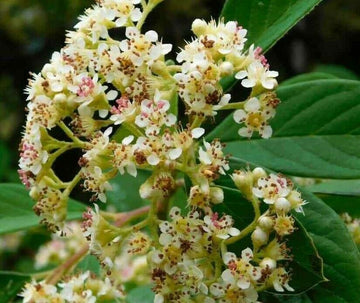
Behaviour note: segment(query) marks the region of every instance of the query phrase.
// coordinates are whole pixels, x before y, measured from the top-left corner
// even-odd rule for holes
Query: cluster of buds
[[[246,248],[241,253],[227,252],[227,245],[246,237],[237,227],[232,217],[227,214],[214,212],[213,206],[224,201],[224,191],[214,182],[230,170],[229,159],[219,138],[209,142],[204,139],[205,129],[201,127],[206,118],[212,120],[219,110],[235,109],[234,122],[244,125],[239,131],[240,136],[250,137],[256,131],[264,138],[269,138],[273,132],[267,122],[275,116],[275,109],[279,102],[275,94],[277,72],[271,70],[260,48],[245,46],[247,31],[235,22],[194,20],[192,30],[196,37],[177,54],[177,64],[166,61],[165,57],[172,49],[172,45],[164,43],[153,29],[143,33],[141,29],[147,15],[161,0],[98,0],[96,5],[86,10],[73,31],[68,32],[65,47],[54,53],[50,62],[30,80],[28,88],[28,115],[20,150],[19,173],[22,181],[30,190],[30,194],[37,202],[34,209],[52,231],[64,230],[67,211],[67,199],[79,182],[82,189],[92,193],[92,201],[107,202],[107,191],[112,189],[111,180],[117,175],[129,174],[135,178],[142,169],[152,174],[139,188],[139,196],[150,204],[146,209],[117,214],[102,210],[97,204],[84,213],[82,227],[83,237],[78,236],[78,226],[72,228],[76,231],[66,242],[55,238],[40,250],[37,263],[40,267],[52,262],[62,262],[74,253],[76,246],[86,241],[90,252],[98,258],[108,276],[100,283],[88,273],[67,278],[55,286],[42,281],[27,284],[22,294],[25,302],[70,302],[111,300],[123,296],[121,285],[141,270],[149,275],[139,282],[152,279],[156,303],[169,302],[256,302],[259,290],[274,287],[277,291],[290,290],[289,277],[280,262],[288,258],[287,249],[281,238],[295,231],[294,222],[290,214],[291,210],[301,211],[304,202],[289,180],[281,176],[267,174],[259,168],[251,172],[236,172],[232,175],[236,185],[247,199],[257,208],[259,199],[270,206],[262,216],[256,212],[258,217],[255,228],[245,228],[244,233],[252,233],[253,248]],[[72,180],[65,182],[59,178],[53,164],[57,158],[70,150],[81,151],[76,174]],[[242,102],[230,102],[231,96],[222,92],[221,79],[232,75],[239,79],[243,87],[251,90],[249,98]],[[184,211],[174,206],[167,215],[171,198],[184,183],[183,175],[191,184],[185,198],[187,205]],[[178,99],[184,103],[187,121],[183,124],[177,121]],[[123,40],[113,40],[111,29],[124,28]],[[146,214],[146,219],[136,221]]]

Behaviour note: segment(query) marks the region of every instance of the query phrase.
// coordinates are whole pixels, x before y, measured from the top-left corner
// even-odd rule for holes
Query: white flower
[[[292,188],[288,185],[287,179],[271,173],[268,177],[264,177],[259,179],[257,183],[257,186],[253,188],[253,194],[257,197],[262,199],[267,204],[273,204],[279,200],[286,199]]]
[[[261,269],[252,265],[250,262],[253,257],[253,251],[249,248],[245,248],[241,254],[241,258],[237,258],[235,254],[230,252],[225,253],[223,257],[224,263],[229,267],[222,274],[221,276],[224,281],[232,285],[237,285],[241,289],[247,289],[254,283],[261,278]]]
[[[275,111],[273,107],[267,103],[264,99],[259,100],[258,98],[254,97],[247,100],[244,104],[244,109],[239,109],[235,111],[233,117],[235,122],[240,124],[244,122],[245,127],[240,128],[238,132],[240,136],[247,137],[251,137],[254,131],[259,132],[262,137],[266,139],[272,136],[272,130],[271,126],[267,124],[269,119],[275,115]]]
[[[154,30],[149,31],[142,35],[139,30],[135,27],[126,27],[126,36],[128,39],[120,42],[120,48],[122,52],[126,53],[129,57],[131,61],[135,66],[139,66],[146,62],[147,65],[151,65],[162,56],[170,52],[172,48],[172,44],[163,44],[158,41],[158,35]]]
[[[224,215],[220,218],[219,218],[217,213],[215,213],[211,216],[205,216],[204,218],[204,222],[206,225],[202,228],[207,232],[212,233],[217,237],[221,239],[226,239],[230,237],[231,236],[236,236],[240,234],[240,231],[236,228],[232,227],[233,223],[234,223],[232,218],[228,215]]]
[[[136,116],[135,120],[135,124],[140,127],[145,128],[146,136],[157,136],[159,133],[161,128],[165,125],[169,127],[176,123],[176,115],[167,112],[170,108],[170,104],[169,101],[161,99],[161,94],[159,90],[156,90],[153,100],[148,100],[146,99],[141,102],[141,110],[140,114]]]
[[[276,78],[279,74],[275,71],[269,71],[262,63],[258,61],[254,61],[248,66],[246,70],[242,70],[238,72],[235,76],[236,79],[242,79],[241,84],[247,88],[251,88],[257,85],[260,85],[266,89],[270,90],[275,88],[277,84]]]

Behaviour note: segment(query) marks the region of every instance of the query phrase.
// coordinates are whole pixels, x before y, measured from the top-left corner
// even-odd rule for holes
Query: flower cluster
[[[99,259],[105,273],[100,280],[88,272],[63,278],[55,276],[44,281],[28,283],[23,292],[24,302],[90,302],[119,299],[123,296],[122,284],[130,280],[142,283],[152,280],[156,303],[169,302],[257,302],[259,291],[270,288],[292,290],[288,283],[290,278],[282,261],[290,258],[282,238],[295,230],[294,221],[290,214],[291,210],[302,212],[304,201],[288,179],[276,174],[267,175],[263,169],[258,168],[253,171],[236,171],[231,177],[244,196],[254,205],[255,223],[240,231],[233,217],[214,208],[224,201],[224,189],[216,183],[219,178],[226,176],[231,167],[222,139],[207,140],[202,124],[208,119],[213,121],[218,111],[234,109],[234,121],[242,125],[239,136],[251,137],[255,131],[267,139],[273,133],[268,121],[275,116],[275,109],[279,102],[275,94],[277,72],[271,70],[260,48],[246,45],[246,30],[236,22],[194,20],[192,27],[195,37],[176,56],[177,64],[164,58],[172,49],[172,45],[164,43],[155,31],[141,31],[148,13],[163,0],[98,0],[97,4],[86,10],[73,31],[68,32],[65,47],[55,53],[39,74],[33,76],[28,85],[28,115],[20,150],[19,173],[22,181],[30,190],[31,197],[37,201],[34,210],[51,230],[65,234],[68,198],[75,187],[91,193],[91,202],[105,202],[115,176],[127,174],[133,177],[147,174],[146,180],[136,189],[148,206],[122,213],[115,213],[98,204],[84,212],[81,237],[78,225],[69,226],[73,233],[67,233],[67,241],[55,236],[52,241],[41,248],[37,256],[37,267],[62,262],[65,267],[81,245]],[[76,173],[70,181],[64,181],[59,177],[54,164],[57,159],[73,149],[82,154],[77,160]],[[223,91],[221,80],[228,76],[236,76],[243,88],[251,90],[249,98],[241,102],[231,102],[231,95]],[[241,252],[230,252],[228,246],[251,234],[252,245]],[[178,120],[178,100],[185,104],[185,118]],[[122,27],[124,35],[120,40],[114,39],[113,31]],[[259,205],[261,199],[269,208],[261,215]],[[178,202],[173,199],[179,192],[187,197]],[[181,203],[188,204],[182,209],[173,206]]]
[[[231,98],[230,94],[224,94],[220,82],[221,78],[234,74],[237,79],[243,79],[240,84],[246,88],[252,88],[256,94],[274,89],[278,83],[275,78],[279,74],[273,71],[269,71],[269,66],[265,58],[261,53],[261,49],[253,46],[246,50],[245,46],[247,30],[243,28],[233,21],[225,23],[221,22],[217,23],[213,20],[208,23],[203,20],[197,19],[192,23],[192,29],[196,37],[192,42],[188,43],[182,51],[177,55],[177,60],[181,65],[181,71],[175,74],[174,77],[177,81],[179,94],[185,103],[189,113],[193,113],[200,116],[215,116],[217,111],[228,104]]]
[[[160,248],[151,252],[152,278],[155,285],[154,290],[156,294],[155,302],[190,302],[191,298],[196,297],[202,298],[208,294],[207,282],[213,278],[214,264],[203,262],[205,260],[211,260],[215,253],[214,246],[222,239],[226,239],[235,235],[239,235],[240,231],[232,226],[233,222],[232,218],[227,215],[220,218],[216,213],[210,216],[201,217],[200,213],[196,211],[188,213],[186,216],[182,216],[179,208],[175,207],[170,210],[171,222],[167,221],[162,222],[159,227],[161,232],[159,239]]]
[[[103,280],[95,277],[88,271],[84,273],[66,278],[55,286],[44,281],[39,282],[33,281],[26,284],[21,294],[24,303],[51,302],[67,303],[100,302],[107,302],[110,300],[116,300],[124,297],[122,287],[119,288],[115,285],[107,277]]]

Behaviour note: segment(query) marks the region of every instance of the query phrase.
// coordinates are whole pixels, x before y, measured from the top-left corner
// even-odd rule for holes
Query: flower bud
[[[199,19],[195,19],[192,24],[192,30],[197,37],[198,35],[198,37],[206,33],[207,23],[203,20]]]
[[[292,190],[288,196],[287,195],[287,199],[291,205],[292,210],[293,209],[297,208],[302,205],[303,205],[303,199],[301,198],[301,194],[297,191],[296,190]]]
[[[275,269],[277,264],[275,260],[271,258],[266,257],[259,263],[260,267],[264,269],[267,268],[271,270]]]
[[[219,204],[223,202],[224,198],[224,193],[222,189],[218,187],[210,187],[210,201],[214,204]]]
[[[221,62],[220,69],[221,76],[228,76],[233,74],[234,72],[234,68],[232,63],[227,61],[226,61],[222,63]]]
[[[253,176],[252,172],[248,171],[236,171],[232,174],[232,178],[234,182],[236,187],[240,190],[245,197],[252,197]]]
[[[254,180],[255,183],[258,179],[267,177],[267,173],[266,172],[263,168],[259,167],[257,167],[252,171]]]
[[[267,233],[259,227],[256,227],[255,231],[252,233],[251,238],[253,243],[255,247],[259,247],[267,243],[268,241],[268,233]]]
[[[274,205],[277,212],[284,212],[286,213],[290,211],[291,209],[291,205],[289,201],[285,198],[279,198],[275,201]]]
[[[258,220],[258,224],[263,230],[268,231],[272,230],[272,229],[274,225],[274,221],[272,217],[267,216],[263,215]]]

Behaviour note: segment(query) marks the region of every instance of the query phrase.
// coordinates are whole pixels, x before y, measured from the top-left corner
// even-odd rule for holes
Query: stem
[[[190,129],[193,129],[201,126],[201,125],[205,119],[206,118],[202,117],[199,116],[197,114],[192,122]]]
[[[58,124],[58,125],[64,132],[74,143],[78,145],[78,147],[83,148],[85,147],[85,143],[75,136],[71,130],[71,129],[68,128],[63,121],[60,121]]]
[[[123,122],[122,125],[125,129],[132,133],[134,136],[139,137],[145,136],[144,135],[144,134],[141,129],[140,129],[133,123],[131,123]]]
[[[48,276],[48,275],[52,273],[52,270],[48,270],[50,271],[45,271],[31,274],[29,275],[33,278],[32,279],[36,280],[40,280]]]
[[[150,206],[146,206],[127,212],[123,213],[113,214],[114,215],[115,223],[116,226],[122,226],[129,222],[130,221],[138,218],[148,213],[150,209]]]
[[[143,9],[143,11],[141,19],[138,21],[137,26],[137,27],[140,31],[146,19],[149,14],[157,5],[163,1],[164,0],[149,0],[149,1],[146,5],[145,1],[143,1],[141,2]]]
[[[47,284],[51,284],[55,285],[61,278],[63,275],[70,271],[73,266],[77,263],[87,254],[89,249],[89,244],[85,244],[79,251],[73,255],[68,259],[61,265],[55,269],[52,273],[45,281]]]
[[[67,196],[69,196],[69,195],[71,192],[81,179],[81,169],[69,184],[65,190],[63,194]]]
[[[258,199],[254,198],[249,199],[252,204],[254,209],[255,215],[254,219],[251,224],[241,231],[241,233],[237,236],[229,238],[224,241],[226,245],[232,244],[240,240],[246,236],[256,228],[258,219],[259,219],[260,215],[260,211]]]
[[[244,102],[246,101],[239,101],[241,102],[236,102],[227,104],[218,109],[219,110],[224,110],[239,109],[243,109],[244,107]]]
[[[158,221],[157,214],[157,203],[155,199],[152,199],[149,211],[148,218],[149,227],[151,234],[153,238],[156,242],[155,246],[158,246],[159,243],[158,238],[159,240],[158,230],[157,219]]]
[[[180,72],[182,67],[178,65],[171,65],[167,66],[167,68],[170,73],[175,72]]]

